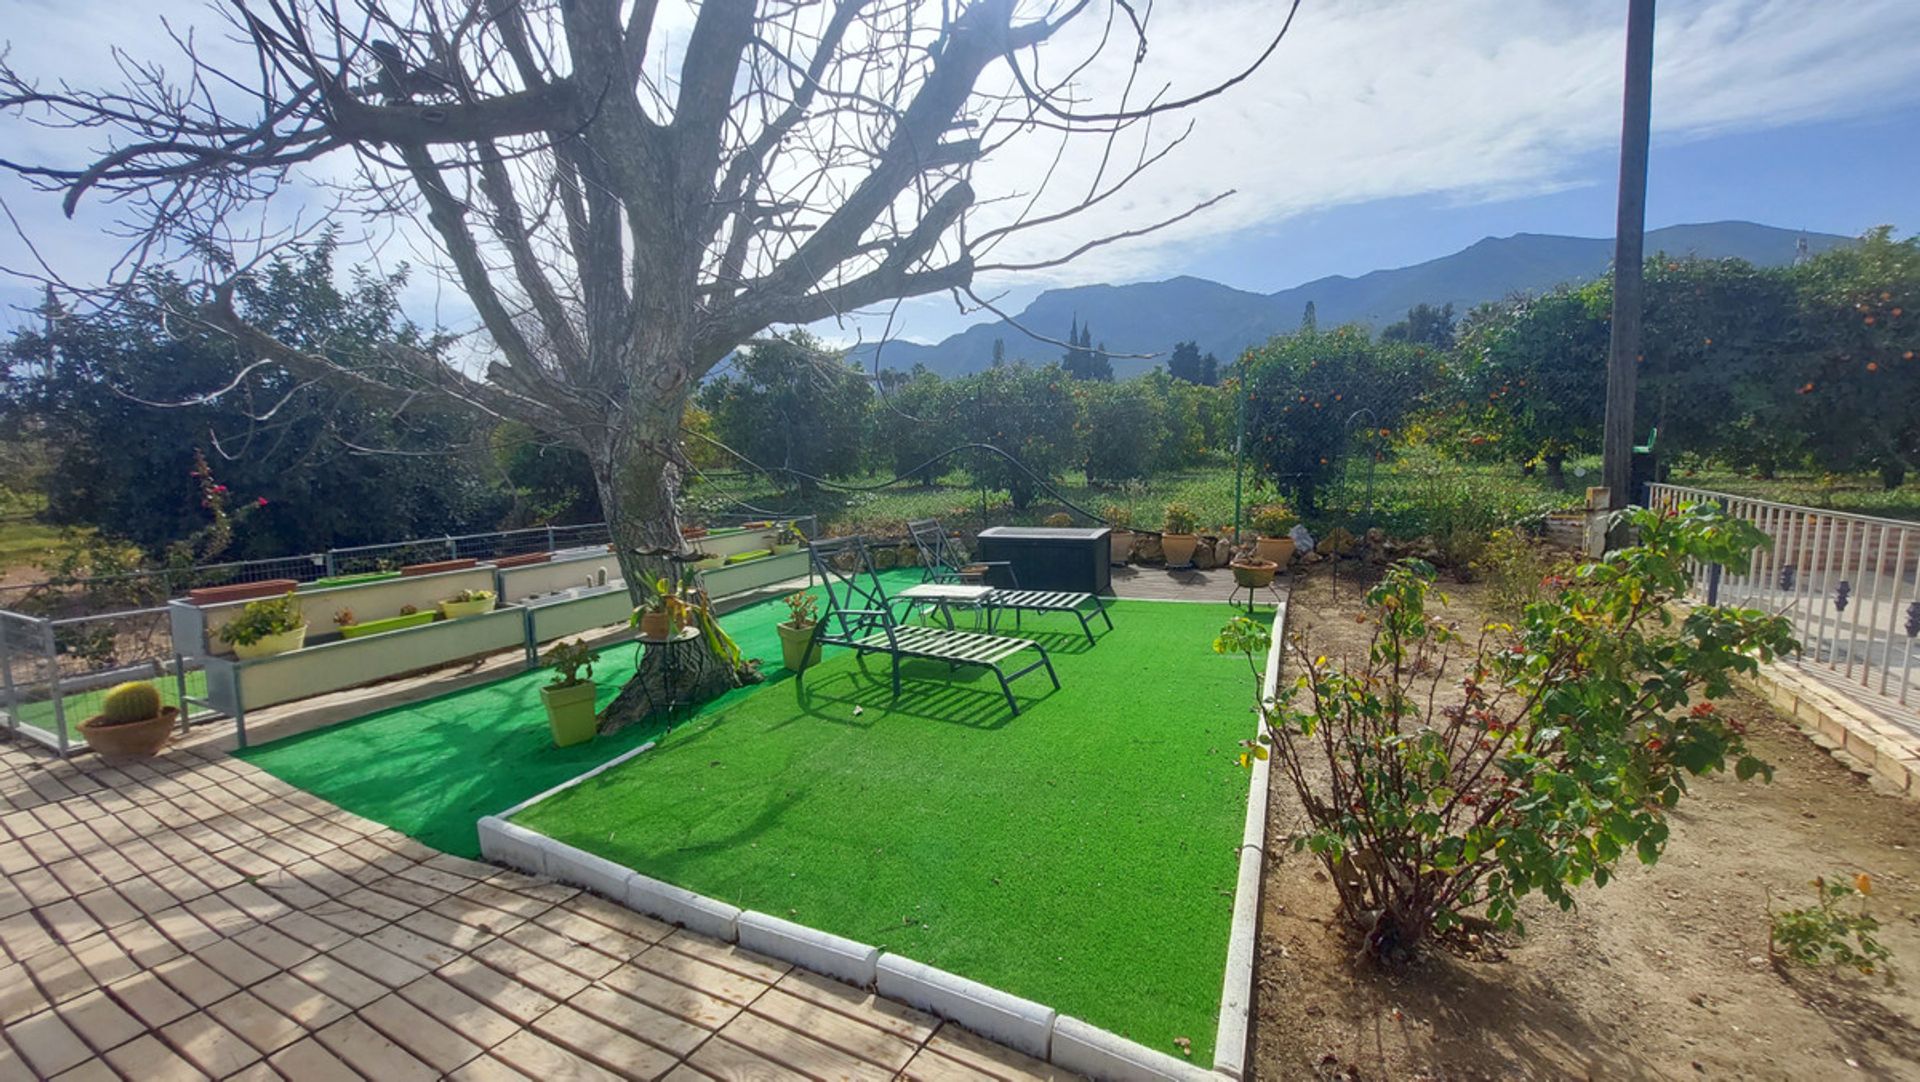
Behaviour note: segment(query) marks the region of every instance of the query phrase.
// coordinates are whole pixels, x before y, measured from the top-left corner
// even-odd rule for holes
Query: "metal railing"
[[[1872,698],[1878,706],[1906,708],[1920,701],[1916,660],[1920,658],[1920,523],[1829,511],[1674,485],[1649,485],[1649,505],[1659,510],[1697,502],[1716,502],[1731,515],[1752,523],[1770,538],[1771,546],[1756,551],[1746,567],[1700,568],[1694,587],[1698,600],[1764,609],[1790,618],[1801,644],[1800,664],[1819,668],[1833,682]]]
[[[182,708],[183,722],[211,717],[212,712],[192,702],[206,696],[199,665],[175,655],[165,608],[149,608],[108,614],[52,619],[0,610],[0,717],[10,732],[67,754],[79,739],[76,724],[100,712],[107,689],[126,680],[155,681],[165,704]]]

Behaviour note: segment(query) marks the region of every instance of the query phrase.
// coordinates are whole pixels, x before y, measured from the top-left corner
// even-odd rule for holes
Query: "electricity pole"
[[[1634,404],[1638,359],[1641,353],[1646,181],[1649,142],[1654,0],[1629,0],[1617,214],[1613,268],[1613,301],[1603,444],[1603,480],[1610,490],[1610,509],[1619,509],[1631,504],[1631,464],[1635,435]]]

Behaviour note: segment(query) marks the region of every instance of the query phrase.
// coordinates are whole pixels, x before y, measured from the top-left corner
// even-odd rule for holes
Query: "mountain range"
[[[1401,319],[1414,304],[1452,304],[1459,314],[1479,303],[1593,279],[1609,270],[1613,245],[1612,239],[1522,233],[1500,238],[1489,237],[1453,254],[1410,266],[1375,271],[1356,277],[1328,276],[1270,294],[1255,293],[1192,276],[1120,285],[1091,285],[1045,291],[1013,318],[1022,327],[1063,341],[1074,324],[1091,327],[1095,341],[1116,352],[1158,354],[1155,358],[1113,358],[1115,374],[1127,378],[1163,365],[1175,342],[1190,339],[1228,364],[1246,348],[1300,327],[1306,305],[1312,302],[1321,328],[1356,322],[1377,328]],[[1647,232],[1646,252],[1714,258],[1739,258],[1763,267],[1793,261],[1803,238],[1812,254],[1849,241],[1846,237],[1778,228],[1747,221],[1675,225]],[[933,345],[893,340],[881,347],[881,367],[905,371],[921,364],[944,377],[982,370],[992,363],[995,339],[1004,340],[1007,359],[1056,360],[1062,349],[1033,339],[1006,321],[978,324]],[[875,345],[857,347],[850,358],[871,369]]]

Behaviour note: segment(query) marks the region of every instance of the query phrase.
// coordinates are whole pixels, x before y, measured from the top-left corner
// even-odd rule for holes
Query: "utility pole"
[[[1654,0],[1629,0],[1618,196],[1613,273],[1613,301],[1603,444],[1603,479],[1610,491],[1610,509],[1620,509],[1631,504],[1631,465],[1635,435],[1634,403],[1642,324],[1645,208],[1649,136],[1654,13]]]

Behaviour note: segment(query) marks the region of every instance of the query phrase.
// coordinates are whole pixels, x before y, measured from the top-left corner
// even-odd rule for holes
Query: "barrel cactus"
[[[106,724],[123,724],[147,720],[158,716],[162,709],[161,695],[154,685],[147,682],[134,681],[119,684],[108,691],[102,704],[101,717]]]

